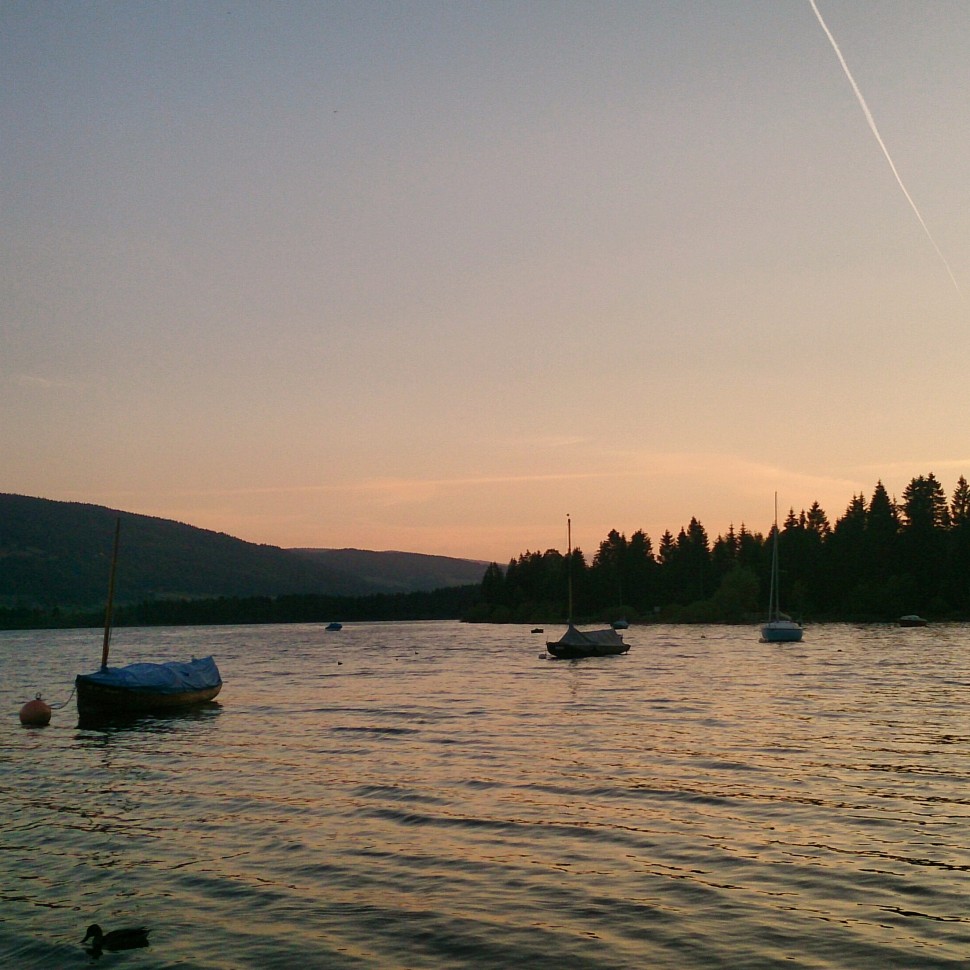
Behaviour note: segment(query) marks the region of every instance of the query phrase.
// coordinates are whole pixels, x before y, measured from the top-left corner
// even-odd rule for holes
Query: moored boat
[[[210,656],[189,661],[172,661],[160,663],[134,663],[124,667],[108,667],[120,529],[120,517],[116,523],[105,622],[101,667],[93,673],[76,675],[75,684],[78,712],[80,717],[166,713],[191,707],[211,701],[218,695],[222,687],[222,679],[214,659]]]
[[[775,643],[788,642],[798,642],[802,641],[803,631],[801,625],[782,612],[779,606],[779,567],[778,544],[777,503],[777,492],[775,498],[775,516],[773,532],[773,544],[769,602],[768,620],[761,628],[761,638],[763,642]]]
[[[210,701],[218,695],[222,686],[221,676],[212,656],[184,662],[176,661],[160,663],[135,663],[122,667],[103,667],[94,673],[77,675],[75,682],[78,711],[81,715],[116,713],[135,714],[158,714]]]
[[[559,659],[577,659],[623,654],[629,651],[629,644],[625,643],[621,634],[612,628],[589,631],[580,631],[570,622],[565,633],[558,641],[547,642],[546,646],[549,653]]]
[[[908,614],[900,617],[899,620],[899,625],[902,627],[924,627],[928,625],[928,621],[924,618],[915,614]]]
[[[624,654],[629,651],[629,644],[625,643],[622,636],[614,627],[590,631],[580,631],[574,626],[572,618],[573,608],[571,562],[572,558],[571,535],[571,520],[567,515],[567,563],[568,607],[567,630],[558,641],[547,641],[546,648],[550,655],[558,659],[579,659]]]

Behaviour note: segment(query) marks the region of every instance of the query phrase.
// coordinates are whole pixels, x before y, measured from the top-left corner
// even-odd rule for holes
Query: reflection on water
[[[176,710],[155,714],[147,714],[135,712],[118,712],[88,711],[77,714],[77,728],[81,731],[102,732],[133,731],[160,734],[184,729],[186,724],[218,716],[222,709],[222,705],[214,700],[183,710]]]
[[[152,926],[151,947],[120,955],[128,964],[155,967],[668,967],[964,967],[970,939],[966,897],[970,764],[968,627],[811,627],[800,645],[759,644],[756,629],[654,627],[628,630],[629,655],[578,662],[547,662],[527,628],[421,623],[350,625],[336,635],[316,626],[118,630],[114,648],[121,663],[215,654],[226,683],[218,702],[198,711],[118,722],[79,725],[74,706],[56,711],[48,729],[22,729],[15,713],[39,689],[56,704],[99,649],[90,631],[0,634],[0,695],[10,716],[0,757],[0,809],[4,823],[0,912],[0,964],[30,967],[74,966],[89,959],[78,944],[88,924]]]

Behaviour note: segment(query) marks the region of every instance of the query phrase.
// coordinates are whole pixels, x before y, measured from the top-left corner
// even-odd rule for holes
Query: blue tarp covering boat
[[[200,659],[194,659],[190,662],[136,663],[121,667],[108,667],[91,674],[78,675],[77,680],[101,686],[140,691],[145,693],[174,694],[207,689],[221,685],[222,681],[213,656]]]
[[[78,675],[75,680],[79,711],[110,711],[143,712],[163,711],[205,702],[214,698],[221,690],[222,680],[214,658],[210,656],[188,662],[136,663],[123,667],[105,667],[93,673]]]

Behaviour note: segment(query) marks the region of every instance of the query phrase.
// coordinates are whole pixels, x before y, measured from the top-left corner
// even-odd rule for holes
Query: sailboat
[[[92,674],[79,674],[75,681],[79,717],[168,713],[210,701],[220,692],[222,685],[221,676],[213,657],[162,663],[136,663],[123,667],[108,667],[108,660],[111,632],[115,583],[121,522],[119,517],[116,522],[100,669]]]
[[[567,532],[568,554],[567,558],[568,602],[567,630],[558,641],[550,641],[545,644],[550,655],[559,659],[578,659],[623,654],[629,651],[629,645],[624,642],[621,634],[613,627],[590,631],[580,631],[573,624],[571,521],[567,515]]]
[[[769,602],[768,620],[761,628],[762,642],[798,642],[802,641],[803,631],[802,626],[780,611],[779,600],[779,565],[778,544],[777,493],[775,493],[775,508]]]

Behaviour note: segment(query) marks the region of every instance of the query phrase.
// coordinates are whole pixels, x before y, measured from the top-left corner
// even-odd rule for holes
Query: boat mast
[[[116,526],[114,538],[112,559],[110,572],[108,596],[105,615],[105,624],[101,665],[102,669],[107,668],[111,628],[115,582],[120,530],[120,515],[116,520]]]
[[[780,610],[778,585],[779,579],[777,504],[777,491],[774,497],[774,516],[772,564],[770,587],[769,620],[777,620]]]
[[[568,607],[567,622],[571,626],[573,615],[573,598],[572,575],[571,527],[571,520],[569,514],[567,514],[567,573],[568,595]]]

